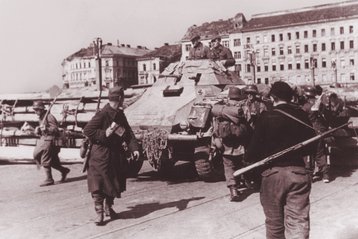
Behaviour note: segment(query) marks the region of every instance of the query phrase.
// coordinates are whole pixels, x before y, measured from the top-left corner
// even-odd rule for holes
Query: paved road
[[[71,169],[68,182],[48,187],[37,186],[43,179],[43,170],[37,171],[34,164],[6,164],[0,165],[0,238],[8,239],[13,238],[45,239],[52,238],[71,239],[76,238],[167,239],[200,238],[227,239],[258,239],[265,238],[264,217],[260,203],[258,193],[253,193],[241,202],[229,203],[229,195],[224,182],[206,183],[197,180],[190,165],[185,163],[177,165],[171,176],[163,179],[158,177],[145,162],[138,178],[129,180],[127,190],[121,199],[116,199],[114,208],[119,218],[99,227],[94,225],[93,220],[95,216],[92,200],[87,192],[86,177],[81,171],[81,164],[67,164]],[[314,183],[311,198],[311,239],[358,238],[358,171],[349,169],[341,168],[335,170],[335,180],[329,184],[318,182]],[[55,180],[60,178],[59,173],[54,173]]]

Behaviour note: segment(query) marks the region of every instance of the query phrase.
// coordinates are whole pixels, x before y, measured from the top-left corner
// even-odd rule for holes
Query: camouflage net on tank
[[[159,169],[161,165],[161,161],[163,152],[167,147],[167,140],[169,132],[163,129],[153,129],[155,130],[144,133],[142,142],[143,148],[149,162],[155,169]]]

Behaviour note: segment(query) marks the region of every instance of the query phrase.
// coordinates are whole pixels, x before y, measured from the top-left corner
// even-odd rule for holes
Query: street
[[[92,199],[87,191],[86,175],[80,172],[82,165],[78,163],[65,163],[71,170],[66,183],[45,187],[37,186],[44,180],[44,171],[36,169],[35,164],[2,162],[0,166],[0,238],[32,238],[36,239],[47,238],[132,238],[145,239],[191,238],[238,239],[265,238],[264,216],[259,199],[259,193],[255,192],[249,195],[240,202],[229,202],[229,192],[224,182],[206,183],[198,180],[191,165],[187,163],[178,163],[171,174],[167,177],[161,178],[153,171],[146,161],[138,178],[128,180],[127,191],[122,194],[122,198],[115,200],[114,208],[117,213],[118,219],[110,221],[106,218],[106,226],[96,226],[93,222],[95,215]],[[322,182],[314,182],[311,197],[311,238],[316,239],[326,238],[339,239],[358,238],[358,183],[358,171],[342,167],[333,169],[333,181],[327,185]],[[54,172],[54,179],[59,180],[60,176],[59,172]]]

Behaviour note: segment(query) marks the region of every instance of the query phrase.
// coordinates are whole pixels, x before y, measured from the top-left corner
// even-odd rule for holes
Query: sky
[[[220,19],[226,20],[233,17],[241,11],[248,21],[254,14],[293,9],[343,1],[341,0],[250,0],[114,0],[0,0],[0,93],[19,93],[39,91],[43,91],[54,85],[62,86],[62,72],[61,63],[64,59],[82,48],[86,48],[97,37],[101,37],[104,43],[108,42],[129,44],[133,46],[141,45],[153,49],[167,43],[174,44],[179,42],[189,27],[195,24],[199,26],[205,22],[216,21]]]

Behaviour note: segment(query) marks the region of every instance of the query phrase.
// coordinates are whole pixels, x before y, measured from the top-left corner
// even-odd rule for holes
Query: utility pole
[[[98,37],[97,38],[93,40],[94,47],[95,53],[96,66],[97,72],[97,78],[98,88],[100,92],[102,89],[102,66],[101,55],[102,43],[102,39]]]
[[[250,60],[249,58],[250,62],[250,67],[251,65],[253,72],[252,70],[253,74],[253,83],[256,84],[256,63],[255,65],[256,59],[256,54],[253,48],[251,48],[251,50],[249,54]]]
[[[316,58],[312,57],[310,57],[311,71],[311,77],[313,86],[315,86],[315,71],[317,60]]]
[[[333,69],[334,75],[334,81],[337,86],[338,81],[337,72],[337,68],[336,61],[334,58],[331,62],[331,65]]]

